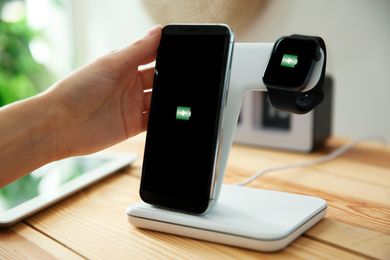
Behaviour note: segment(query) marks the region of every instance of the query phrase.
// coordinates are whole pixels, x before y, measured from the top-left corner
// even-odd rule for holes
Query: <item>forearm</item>
[[[49,162],[56,160],[56,152],[58,144],[54,112],[53,108],[45,97],[41,95],[19,102],[4,107],[0,109],[0,187],[12,182]]]

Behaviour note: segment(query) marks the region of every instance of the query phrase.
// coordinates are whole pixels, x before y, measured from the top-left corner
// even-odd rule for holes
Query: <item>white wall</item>
[[[327,72],[335,78],[334,112],[333,132],[335,135],[354,138],[373,133],[384,135],[390,143],[390,6],[390,1],[384,0],[346,0],[342,1],[336,0],[274,0],[266,1],[255,20],[244,30],[236,31],[236,42],[274,42],[278,37],[295,33],[322,36],[326,42],[328,51],[328,61]],[[144,35],[155,23],[145,9],[141,0],[128,1],[124,0],[96,1],[90,0],[73,0],[77,21],[83,21],[75,25],[83,32],[77,39],[76,43],[84,58],[80,60],[80,64],[87,62],[109,51],[123,46],[135,41]]]
[[[77,61],[81,65],[91,61],[108,52],[122,47],[128,45],[142,37],[155,24],[144,8],[140,0],[107,0],[103,1],[89,0],[72,0],[75,20],[75,28],[78,35],[75,43],[75,47],[83,58]]]

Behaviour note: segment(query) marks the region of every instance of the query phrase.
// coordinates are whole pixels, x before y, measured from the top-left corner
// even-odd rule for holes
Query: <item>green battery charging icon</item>
[[[176,119],[181,120],[189,120],[189,119],[191,115],[191,111],[190,107],[177,106]]]
[[[298,62],[298,56],[294,55],[286,54],[284,54],[280,65],[285,67],[294,68]]]

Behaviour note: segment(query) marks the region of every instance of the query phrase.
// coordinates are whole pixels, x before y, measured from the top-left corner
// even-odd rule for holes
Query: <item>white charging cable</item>
[[[352,148],[358,144],[368,140],[376,140],[381,143],[386,144],[387,143],[384,137],[379,135],[368,135],[357,139],[348,144],[336,149],[327,155],[322,157],[307,161],[303,162],[274,167],[265,169],[258,172],[251,177],[245,181],[239,183],[233,184],[238,186],[242,186],[246,185],[265,173],[273,171],[302,167],[308,166],[321,163],[326,162],[335,158]]]

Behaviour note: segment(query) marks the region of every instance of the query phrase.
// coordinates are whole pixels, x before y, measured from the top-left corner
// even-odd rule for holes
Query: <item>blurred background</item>
[[[390,143],[390,1],[384,0],[367,1],[363,0],[298,0],[294,1],[286,0],[139,0],[128,1],[124,0],[30,0],[20,1],[0,0],[0,106],[22,99],[40,92],[62,77],[79,67],[110,51],[127,45],[142,37],[153,25],[159,23],[164,25],[173,22],[215,22],[228,23],[236,32],[236,42],[274,42],[278,37],[295,33],[321,36],[327,44],[328,54],[327,73],[333,76],[335,83],[333,103],[333,118],[332,129],[333,135],[351,138],[356,138],[368,134],[382,134]]]

